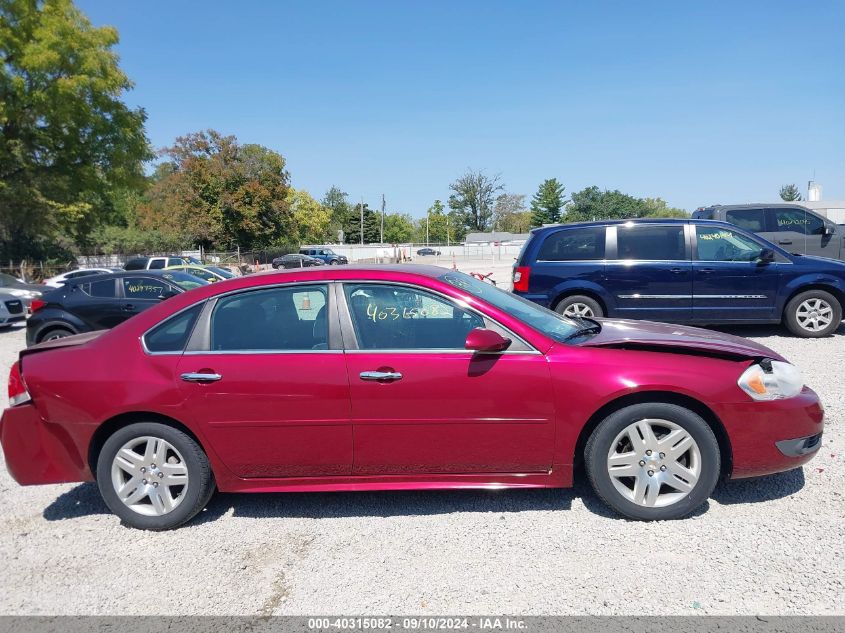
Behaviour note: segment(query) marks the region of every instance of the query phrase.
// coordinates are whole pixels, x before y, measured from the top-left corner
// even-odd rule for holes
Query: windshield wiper
[[[576,331],[566,336],[563,340],[564,342],[583,336],[590,334],[598,334],[601,330],[601,325],[597,322],[593,322],[578,316],[579,321],[584,324],[579,327]]]

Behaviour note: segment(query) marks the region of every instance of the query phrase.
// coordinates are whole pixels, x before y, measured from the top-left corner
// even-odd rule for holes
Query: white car
[[[0,292],[0,328],[4,328],[10,326],[14,323],[24,321],[26,317],[26,306],[23,300],[18,296],[5,292]]]
[[[44,280],[43,283],[48,286],[56,288],[60,288],[69,280],[80,277],[103,273],[107,274],[121,269],[97,268],[82,268],[64,273]]]

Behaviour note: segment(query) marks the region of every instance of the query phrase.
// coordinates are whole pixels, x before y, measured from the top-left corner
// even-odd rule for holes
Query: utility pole
[[[364,200],[362,195],[360,206],[360,243],[362,247],[364,244]]]
[[[384,245],[384,232],[385,210],[385,197],[382,193],[381,217],[380,241],[380,244]]]
[[[426,246],[429,246],[429,230],[430,212],[430,208],[427,213],[426,222]]]

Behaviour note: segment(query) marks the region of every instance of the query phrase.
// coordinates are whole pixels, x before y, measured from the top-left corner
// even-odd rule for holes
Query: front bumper
[[[721,405],[717,412],[725,427],[730,438],[732,457],[732,478],[754,477],[786,471],[799,467],[812,459],[821,447],[821,438],[824,426],[824,410],[817,395],[810,388],[806,388],[794,398],[764,402],[747,402]]]
[[[80,454],[66,430],[58,425],[45,422],[38,412],[35,406],[30,403],[6,409],[0,419],[0,438],[8,472],[20,485],[49,484],[92,480],[92,476],[85,460]]]

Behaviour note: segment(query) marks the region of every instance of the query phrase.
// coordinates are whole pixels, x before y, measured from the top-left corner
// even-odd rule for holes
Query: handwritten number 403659
[[[366,314],[367,318],[375,322],[382,321],[394,321],[402,319],[412,319],[442,316],[447,316],[444,309],[438,309],[435,307],[429,310],[416,308],[404,308],[400,309],[394,306],[382,307],[371,303],[367,305]]]

